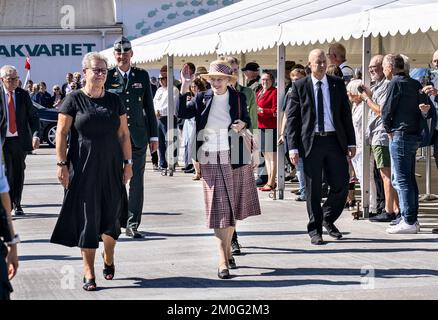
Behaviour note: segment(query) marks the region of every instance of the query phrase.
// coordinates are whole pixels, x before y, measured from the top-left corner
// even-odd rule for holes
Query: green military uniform
[[[130,131],[133,155],[133,176],[130,182],[128,214],[128,218],[127,227],[136,229],[140,225],[142,212],[144,196],[144,185],[143,181],[145,165],[146,149],[151,138],[158,139],[158,134],[157,123],[153,105],[153,100],[148,72],[140,68],[132,67],[130,69],[126,84],[120,70],[116,67],[108,71],[107,79],[105,85],[105,89],[118,95],[126,107],[127,113],[128,126]]]
[[[239,84],[236,85],[236,90],[243,93],[246,97],[248,114],[249,114],[251,121],[252,125],[251,128],[247,128],[252,131],[258,128],[258,117],[257,110],[258,106],[257,106],[255,98],[255,94],[252,89],[242,86]]]

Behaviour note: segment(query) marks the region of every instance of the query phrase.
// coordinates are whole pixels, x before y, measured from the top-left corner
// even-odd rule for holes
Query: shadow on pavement
[[[41,260],[82,260],[82,258],[80,257],[74,257],[63,255],[23,255],[25,256],[19,255],[19,260],[20,262],[24,261]]]

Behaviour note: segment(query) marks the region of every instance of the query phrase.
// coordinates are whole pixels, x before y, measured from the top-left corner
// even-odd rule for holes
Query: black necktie
[[[124,89],[126,89],[127,84],[128,80],[128,76],[126,72],[123,77],[124,83]]]
[[[324,114],[323,99],[323,95],[321,87],[323,82],[319,81],[317,83],[317,98],[318,118],[318,130],[319,132],[323,132],[325,131],[324,124]]]

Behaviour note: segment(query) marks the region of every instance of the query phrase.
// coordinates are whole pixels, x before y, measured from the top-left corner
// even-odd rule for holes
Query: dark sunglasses
[[[167,77],[159,77],[158,80],[168,79],[167,78]]]

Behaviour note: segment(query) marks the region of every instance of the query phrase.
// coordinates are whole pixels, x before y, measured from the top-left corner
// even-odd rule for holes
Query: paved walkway
[[[121,235],[116,250],[116,275],[113,281],[105,281],[100,271],[104,263],[98,254],[96,260],[98,292],[87,293],[81,289],[82,265],[79,249],[50,244],[49,239],[56,221],[63,195],[61,188],[57,182],[54,149],[42,149],[28,157],[23,202],[26,216],[16,219],[14,223],[23,240],[19,247],[20,263],[19,273],[13,281],[15,292],[12,299],[197,299],[335,299],[438,299],[438,236],[431,233],[431,227],[438,227],[438,203],[430,203],[422,206],[420,221],[423,227],[421,233],[416,235],[389,235],[385,233],[386,225],[362,220],[354,221],[349,211],[344,212],[336,226],[344,233],[344,240],[335,241],[324,235],[329,242],[326,246],[312,246],[306,233],[307,215],[304,204],[292,201],[291,184],[287,184],[286,200],[270,200],[266,193],[260,194],[263,215],[245,220],[238,227],[243,254],[235,258],[239,268],[232,271],[233,279],[220,281],[216,275],[217,260],[215,239],[204,225],[202,182],[191,182],[191,176],[179,172],[173,177],[163,177],[152,171],[148,162],[146,173],[146,195],[141,228],[146,237],[141,241],[134,241]]]

